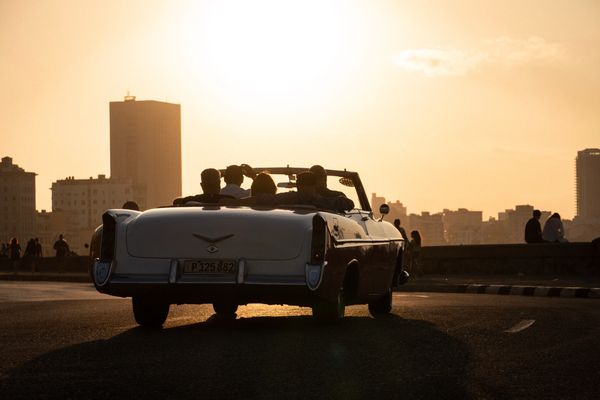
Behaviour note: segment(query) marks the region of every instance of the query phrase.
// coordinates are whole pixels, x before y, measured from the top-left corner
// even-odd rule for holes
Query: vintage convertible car
[[[334,321],[343,319],[346,305],[367,304],[373,316],[390,313],[393,287],[406,281],[408,274],[402,269],[403,239],[394,226],[382,219],[390,208],[382,204],[380,219],[375,219],[358,174],[354,172],[327,170],[329,187],[339,185],[358,208],[340,213],[305,204],[268,206],[253,206],[189,203],[184,206],[168,206],[142,212],[122,209],[107,210],[103,216],[103,226],[94,233],[92,255],[96,257],[91,270],[93,282],[99,292],[122,297],[132,297],[133,311],[136,321],[142,326],[160,326],[165,322],[171,304],[198,304],[211,303],[217,316],[235,318],[238,305],[254,303],[298,305],[312,307],[313,316],[319,320]],[[277,184],[280,191],[293,188],[297,174],[308,168],[259,168],[269,172],[276,180],[285,178]]]

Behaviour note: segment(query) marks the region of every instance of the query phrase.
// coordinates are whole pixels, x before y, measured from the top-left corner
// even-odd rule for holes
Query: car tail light
[[[323,276],[324,270],[327,264],[325,257],[329,238],[329,234],[326,221],[320,216],[316,215],[313,219],[313,230],[312,234],[310,263],[306,263],[305,275],[307,286],[312,291],[317,290],[321,283]]]
[[[326,221],[319,215],[315,215],[313,219],[313,229],[311,247],[311,257],[310,264],[321,264],[324,262],[328,238],[329,233],[328,233]]]
[[[108,213],[104,213],[102,218],[103,222],[103,227],[101,243],[100,257],[100,261],[109,262],[113,260],[115,251],[116,223],[114,217]]]

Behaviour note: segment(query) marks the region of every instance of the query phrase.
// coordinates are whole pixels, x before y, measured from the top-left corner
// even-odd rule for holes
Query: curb
[[[504,295],[516,295],[525,296],[548,297],[577,298],[600,298],[600,288],[574,287],[529,286],[525,285],[497,285],[475,284],[438,284],[424,285],[414,284],[403,287],[399,292],[427,292],[450,293],[481,294]]]
[[[600,288],[580,287],[560,287],[528,285],[503,285],[475,284],[427,283],[411,282],[396,289],[395,292],[426,292],[449,293],[480,294],[505,295],[514,295],[544,297],[583,298],[591,298],[600,299]],[[76,282],[91,283],[91,278],[86,274],[5,274],[0,274],[0,281],[39,281],[62,282]]]

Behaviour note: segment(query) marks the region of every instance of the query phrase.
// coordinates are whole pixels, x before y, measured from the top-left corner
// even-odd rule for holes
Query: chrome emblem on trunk
[[[218,237],[210,237],[195,233],[193,233],[193,236],[199,239],[206,241],[209,245],[206,249],[206,251],[210,253],[214,253],[219,251],[219,249],[215,244],[221,241],[225,240],[234,236],[234,234],[231,234]]]

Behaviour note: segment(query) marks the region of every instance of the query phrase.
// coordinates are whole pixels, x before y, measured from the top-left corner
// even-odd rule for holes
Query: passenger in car
[[[256,196],[264,194],[271,195],[275,195],[277,191],[277,188],[273,179],[269,174],[265,172],[261,172],[255,177],[253,182],[251,186],[251,195]]]
[[[244,189],[240,187],[244,179],[244,175],[252,179],[254,179],[256,175],[251,167],[245,163],[241,165],[231,165],[226,168],[223,178],[226,184],[223,188],[220,189],[220,193],[224,195],[228,195],[238,199],[250,196],[251,194],[250,189]]]
[[[172,205],[184,205],[189,202],[212,203],[218,203],[224,199],[234,199],[234,197],[229,195],[220,194],[220,172],[216,169],[210,168],[202,171],[201,176],[201,186],[204,194],[202,194],[175,199]]]
[[[325,169],[320,165],[314,165],[308,170],[315,175],[316,183],[316,190],[319,195],[325,197],[347,197],[343,192],[334,190],[328,189],[327,184],[327,174]]]
[[[296,181],[297,191],[293,191],[274,195],[258,195],[255,202],[259,205],[312,205],[318,208],[331,210],[342,212],[354,208],[353,201],[344,197],[324,197],[317,194],[316,180],[313,172],[305,172],[298,174]]]

